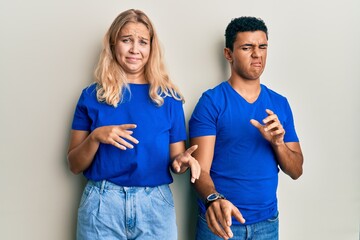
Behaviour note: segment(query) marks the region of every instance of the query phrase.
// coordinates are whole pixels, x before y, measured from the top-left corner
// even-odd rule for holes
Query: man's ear
[[[227,61],[231,63],[233,61],[232,58],[232,51],[228,48],[224,48],[224,57],[225,57]]]

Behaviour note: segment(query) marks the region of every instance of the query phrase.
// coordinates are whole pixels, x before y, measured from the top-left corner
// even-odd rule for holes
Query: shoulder
[[[229,90],[227,85],[228,85],[227,81],[225,81],[212,88],[207,90],[202,94],[202,99],[203,97],[207,98],[212,99],[217,99],[224,95]]]
[[[262,84],[261,85],[261,90],[265,92],[264,93],[270,97],[271,99],[279,101],[283,101],[287,102],[287,101],[286,97],[273,90]]]
[[[82,95],[86,95],[88,96],[95,95],[96,97],[97,85],[96,83],[93,83],[83,89],[82,91]]]
[[[83,89],[80,96],[79,103],[79,104],[86,105],[90,105],[95,104],[96,101],[97,103],[97,84],[95,83],[93,83]]]
[[[179,96],[179,99],[177,99],[174,97],[170,95],[168,96],[163,97],[164,101],[164,105],[167,106],[165,105],[170,106],[176,106],[178,107],[183,105],[183,101],[182,101]]]

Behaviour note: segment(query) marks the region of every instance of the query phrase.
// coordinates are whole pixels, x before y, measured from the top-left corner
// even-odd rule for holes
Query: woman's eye
[[[147,41],[142,41],[144,40],[140,41],[140,44],[143,45],[147,45],[148,44]]]

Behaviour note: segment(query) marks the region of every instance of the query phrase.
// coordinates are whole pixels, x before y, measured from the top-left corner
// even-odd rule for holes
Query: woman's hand
[[[172,167],[175,173],[180,173],[184,172],[189,166],[191,170],[191,182],[194,183],[196,179],[199,179],[201,171],[201,169],[200,165],[197,160],[193,157],[191,155],[198,147],[198,145],[194,145],[186,150],[185,152],[180,154],[176,156],[172,163]]]
[[[128,148],[132,149],[134,147],[131,143],[127,142],[129,141],[135,144],[137,144],[140,142],[138,140],[131,136],[134,132],[129,129],[133,129],[136,128],[136,124],[124,124],[120,125],[116,125],[99,127],[95,129],[92,133],[94,139],[99,142],[102,143],[106,144],[110,144],[122,150],[126,150]]]

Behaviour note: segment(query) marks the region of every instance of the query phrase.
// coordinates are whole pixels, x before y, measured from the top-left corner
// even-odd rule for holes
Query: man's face
[[[260,77],[265,67],[266,62],[268,41],[267,42],[266,34],[262,31],[255,31],[253,32],[239,32],[233,45],[233,51],[227,48],[225,50],[225,56],[231,64],[231,68],[232,74],[236,74],[241,78],[245,80],[259,80]]]

